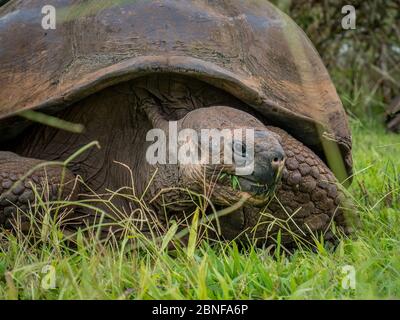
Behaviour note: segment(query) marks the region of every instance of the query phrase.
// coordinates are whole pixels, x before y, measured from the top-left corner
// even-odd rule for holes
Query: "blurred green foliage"
[[[337,0],[272,0],[272,2],[291,17],[307,34],[317,49],[329,71],[339,94],[348,113],[357,117],[374,117],[379,114],[383,116],[392,100],[400,94],[400,0],[350,0],[345,1]],[[341,12],[344,5],[353,5],[356,11],[356,30],[343,30],[341,21],[346,14]]]

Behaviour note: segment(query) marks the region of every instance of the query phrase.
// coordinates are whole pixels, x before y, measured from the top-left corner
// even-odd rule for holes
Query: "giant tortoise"
[[[75,228],[101,221],[107,234],[125,234],[118,221],[148,221],[139,225],[144,233],[151,231],[152,225],[165,226],[173,219],[190,224],[192,214],[200,207],[214,228],[209,237],[221,239],[252,239],[261,243],[272,242],[280,229],[281,242],[289,245],[301,238],[309,241],[315,236],[334,237],[331,226],[346,233],[351,229],[346,214],[342,186],[350,183],[352,171],[351,137],[344,109],[320,57],[303,31],[287,16],[267,1],[247,0],[240,1],[104,0],[23,0],[8,1],[0,10],[0,225],[4,228],[28,228],[32,222],[21,213],[34,211],[38,193],[47,201],[70,202],[63,217],[64,228]],[[151,129],[164,129],[169,138],[172,122],[178,130],[191,129],[198,133],[204,129],[253,129],[254,170],[247,174],[237,174],[237,164],[225,162],[151,163],[146,156],[152,143],[147,137]],[[26,119],[33,112],[85,126],[81,134]],[[41,10],[45,4],[55,7],[55,29],[42,27],[46,12]],[[67,170],[59,164],[93,141],[99,141],[100,148],[85,149],[69,162]],[[247,155],[246,144],[240,140],[232,142],[233,154]]]

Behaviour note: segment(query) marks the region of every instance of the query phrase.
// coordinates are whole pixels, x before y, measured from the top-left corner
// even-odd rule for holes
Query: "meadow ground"
[[[290,255],[280,248],[238,250],[234,244],[221,244],[212,247],[204,243],[196,249],[192,246],[180,250],[174,254],[169,254],[165,248],[165,243],[148,247],[144,250],[127,250],[127,241],[114,245],[103,246],[94,240],[87,240],[78,235],[78,246],[74,249],[65,247],[57,230],[47,230],[41,243],[33,245],[27,243],[22,237],[2,234],[0,238],[0,299],[222,299],[304,299],[400,298],[400,136],[389,134],[379,125],[352,120],[354,147],[355,177],[349,193],[354,200],[362,223],[352,239],[343,238],[335,249],[317,242],[315,250],[300,249]],[[347,281],[355,274],[355,282]]]

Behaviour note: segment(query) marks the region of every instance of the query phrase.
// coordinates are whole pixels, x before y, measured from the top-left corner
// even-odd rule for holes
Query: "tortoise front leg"
[[[24,232],[28,231],[32,224],[29,218],[33,214],[26,214],[30,209],[30,212],[38,212],[34,205],[37,204],[36,194],[41,195],[44,201],[53,201],[59,198],[63,200],[69,198],[75,198],[77,194],[75,186],[75,176],[68,170],[56,164],[46,163],[42,160],[21,157],[13,153],[0,151],[0,228],[12,229],[16,224]]]
[[[268,208],[274,215],[283,219],[290,217],[293,223],[293,231],[302,236],[308,237],[310,233],[318,234],[322,233],[327,240],[332,237],[329,228],[333,221],[346,234],[350,233],[352,221],[346,199],[335,176],[327,166],[314,152],[280,128],[268,127],[268,128],[279,135],[287,157],[280,187],[276,191],[276,198],[280,201],[272,200]]]
[[[347,234],[351,233],[351,227],[359,221],[353,213],[351,206],[344,195],[335,176],[327,166],[314,152],[280,128],[269,127],[267,128],[280,136],[280,142],[286,154],[285,168],[283,172],[281,181],[275,192],[275,196],[269,203],[266,209],[260,213],[260,208],[246,208],[246,228],[250,235],[262,243],[269,236],[275,237],[278,231],[281,230],[282,243],[289,246],[298,237],[313,243],[313,237],[318,237],[321,233],[326,240],[334,240],[330,227],[334,221],[337,228]]]

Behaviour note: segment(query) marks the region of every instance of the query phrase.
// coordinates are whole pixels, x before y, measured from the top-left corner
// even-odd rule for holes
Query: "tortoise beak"
[[[273,152],[269,151],[267,155],[263,155],[262,158],[256,161],[254,170],[252,174],[247,176],[239,176],[239,180],[242,188],[242,191],[246,191],[256,195],[264,195],[269,193],[273,191],[275,187],[279,182],[284,168],[285,160],[285,155],[282,148],[279,145]]]

